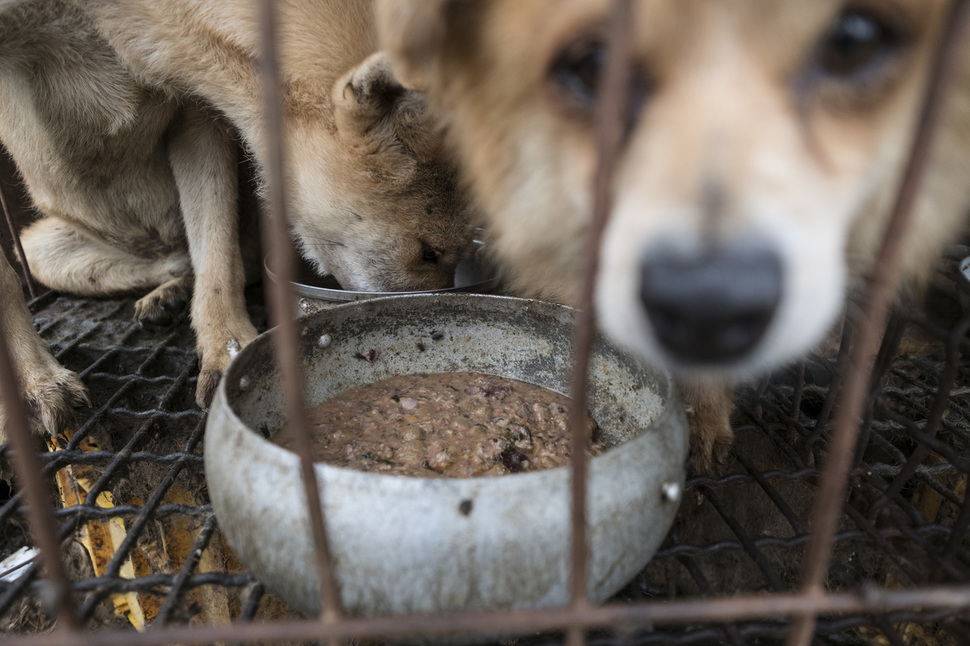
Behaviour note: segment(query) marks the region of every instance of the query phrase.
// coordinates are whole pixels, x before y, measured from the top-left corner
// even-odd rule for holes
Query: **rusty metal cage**
[[[186,324],[161,334],[145,331],[132,321],[132,299],[83,299],[48,293],[29,300],[36,326],[60,362],[81,376],[93,397],[74,428],[48,441],[47,452],[33,452],[22,416],[11,410],[10,442],[0,448],[0,560],[18,547],[36,545],[40,552],[13,572],[0,572],[0,630],[10,644],[130,644],[374,640],[412,635],[488,632],[497,623],[526,636],[515,643],[626,644],[970,644],[970,506],[965,495],[970,467],[970,366],[963,357],[970,327],[970,290],[958,267],[970,248],[956,247],[942,260],[924,306],[893,315],[884,327],[896,243],[915,189],[969,2],[956,0],[934,73],[912,157],[877,271],[856,315],[848,318],[840,341],[742,391],[733,422],[737,438],[730,460],[718,477],[689,476],[681,509],[668,538],[645,569],[606,605],[592,606],[583,598],[585,452],[574,450],[573,601],[558,609],[360,619],[342,617],[333,589],[323,516],[317,518],[318,559],[325,601],[321,619],[300,619],[247,574],[224,544],[207,496],[202,469],[203,414],[193,401],[197,368],[193,336]],[[603,133],[596,209],[601,221],[608,210],[607,182],[617,142],[624,68],[624,1],[617,4],[610,60],[601,123]],[[288,290],[266,289],[269,317],[260,287],[247,292],[251,316],[263,330],[269,321],[280,323],[280,362],[290,365],[286,389],[294,411],[303,409]],[[277,277],[287,280],[286,233],[281,148],[268,169],[273,217],[263,233],[277,251]],[[5,402],[13,401],[9,361],[0,353],[0,378]],[[273,49],[272,2],[262,2],[266,52]],[[274,92],[266,93],[270,127],[280,127]],[[272,55],[267,56],[267,88],[278,87]],[[587,318],[576,335],[581,350],[592,323]],[[10,177],[0,177],[0,189],[11,194]],[[595,251],[589,252],[588,276],[595,270]]]

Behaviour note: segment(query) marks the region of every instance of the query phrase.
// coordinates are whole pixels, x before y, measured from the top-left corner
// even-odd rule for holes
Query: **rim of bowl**
[[[600,455],[588,457],[588,462],[599,461],[609,456],[616,449],[642,438],[650,428],[665,421],[684,428],[686,434],[687,418],[677,421],[676,409],[681,406],[679,396],[671,372],[655,366],[643,366],[657,376],[657,380],[664,388],[657,393],[662,397],[662,406],[657,414],[634,436],[610,447]],[[329,469],[382,478],[403,478],[414,481],[437,482],[457,481],[470,483],[500,480],[512,476],[519,478],[538,477],[572,468],[571,462],[556,467],[527,472],[503,474],[499,476],[451,477],[432,477],[370,472],[352,467],[336,465],[326,461],[313,460],[315,469]],[[227,391],[227,383],[236,379],[233,368],[241,364],[234,359],[225,372],[217,388],[216,397],[223,398],[225,412],[230,420],[257,438],[259,444],[299,457],[298,451],[279,446],[243,420],[237,412]],[[574,307],[545,301],[501,295],[468,293],[470,297],[537,304],[573,312],[578,311]],[[408,292],[394,295],[383,300],[397,302],[406,299],[425,296],[425,292]],[[275,328],[271,328],[262,333],[236,356],[241,355],[263,337],[269,339]],[[349,302],[321,311],[331,315],[336,310],[358,306],[356,302]],[[608,345],[617,353],[624,353],[607,340]],[[308,316],[311,318],[321,313],[317,312]],[[433,291],[426,295],[434,295]]]
[[[290,282],[291,289],[300,296],[327,301],[349,302],[368,299],[419,294],[432,294],[456,292],[465,293],[477,293],[487,291],[498,287],[498,278],[494,269],[487,264],[482,262],[476,263],[489,277],[484,280],[459,286],[429,290],[389,291],[371,291],[349,290],[311,285],[294,281]],[[459,268],[462,264],[473,262],[485,244],[480,240],[475,239],[472,244],[474,249],[470,255],[459,263]],[[263,261],[264,269],[271,280],[278,283],[276,275],[270,268],[267,254]],[[297,262],[305,262],[301,258],[297,258]],[[333,277],[329,275],[320,278]]]

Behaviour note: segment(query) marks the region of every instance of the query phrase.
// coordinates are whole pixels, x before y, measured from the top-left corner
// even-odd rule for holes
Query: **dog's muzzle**
[[[782,264],[778,255],[766,247],[748,242],[719,243],[692,251],[653,247],[641,259],[640,297],[658,343],[676,361],[689,365],[708,365],[723,364],[740,359],[754,348],[764,336],[782,297]]]

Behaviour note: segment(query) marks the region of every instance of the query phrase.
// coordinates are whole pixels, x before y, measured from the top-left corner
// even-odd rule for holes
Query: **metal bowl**
[[[422,478],[369,473],[318,463],[316,467],[343,606],[348,613],[361,616],[469,609],[548,607],[568,602],[570,473],[567,467],[529,473],[466,479]],[[475,371],[523,380],[565,393],[569,377],[573,309],[544,302],[474,294],[408,295],[352,303],[300,318],[308,406],[315,405],[345,390],[398,374],[447,371]],[[298,457],[264,439],[285,422],[279,380],[272,352],[272,330],[260,336],[237,356],[223,377],[208,417],[205,441],[206,474],[213,508],[233,550],[266,587],[304,614],[319,613],[319,591]],[[595,601],[606,600],[642,569],[665,536],[674,518],[683,484],[687,439],[686,419],[668,376],[638,364],[599,339],[590,366],[589,407],[611,449],[590,461],[588,596]],[[376,361],[361,359],[373,348],[381,349]]]
[[[486,293],[492,292],[498,284],[494,268],[485,255],[482,242],[475,239],[472,252],[456,266],[453,287],[433,290],[419,290],[400,292],[347,290],[342,288],[335,278],[329,275],[321,276],[314,269],[302,256],[296,254],[295,279],[291,284],[292,289],[300,298],[298,315],[308,314],[343,303],[367,299],[423,293],[444,293],[453,292]],[[264,259],[264,269],[274,281],[277,276],[270,270],[268,261]]]

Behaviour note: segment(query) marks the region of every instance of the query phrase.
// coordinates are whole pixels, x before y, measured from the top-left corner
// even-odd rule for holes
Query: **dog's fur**
[[[377,50],[372,3],[335,0],[296,0],[277,3],[285,136],[289,159],[288,192],[291,197],[291,219],[304,255],[324,273],[332,273],[345,288],[386,291],[443,287],[451,281],[461,253],[471,245],[471,230],[453,169],[442,156],[442,141],[423,93],[405,89],[393,76],[385,56]],[[236,127],[259,164],[266,158],[267,139],[263,122],[256,4],[245,0],[162,0],[76,0],[138,76],[181,95],[199,96],[225,114]]]
[[[191,311],[201,362],[196,401],[207,405],[233,349],[247,344],[257,334],[244,308],[243,286],[260,272],[256,244],[238,245],[237,148],[232,129],[207,98],[235,120],[259,161],[264,146],[251,4],[201,3],[73,3],[69,0],[0,0],[0,138],[12,155],[36,208],[44,217],[23,232],[23,241],[30,268],[41,283],[82,296],[153,290],[136,304],[136,317],[143,322],[163,322],[188,301],[194,283]],[[438,156],[440,136],[433,127],[423,96],[398,85],[375,50],[370,6],[318,6],[325,16],[285,15],[284,35],[298,44],[305,57],[284,56],[293,223],[297,245],[321,272],[331,271],[346,288],[395,290],[449,286],[461,252],[471,243],[468,217],[450,166]],[[28,399],[49,402],[41,417],[46,420],[63,419],[77,385],[36,357],[38,339],[15,354]],[[129,62],[110,46],[99,25],[122,45],[132,42],[148,50],[146,63],[128,46]],[[64,397],[40,397],[41,385],[51,381],[64,385]],[[132,21],[95,20],[121,7]],[[345,38],[338,48],[315,45]]]
[[[765,371],[805,352],[823,337],[843,305],[846,291],[870,270],[907,154],[947,0],[721,0],[666,0],[634,3],[632,81],[627,103],[631,116],[614,185],[614,205],[602,245],[596,304],[599,323],[614,339],[642,357],[667,366],[689,382],[697,416],[695,446],[701,466],[708,466],[712,451],[729,443],[727,383]],[[489,240],[517,293],[575,302],[596,156],[593,112],[610,1],[600,0],[378,0],[378,31],[399,75],[411,86],[426,89],[441,115],[466,176],[485,212]],[[769,254],[780,270],[773,273],[780,295],[765,328],[752,347],[728,357],[703,357],[673,350],[661,338],[642,285],[660,257],[694,258],[726,247],[753,256]],[[906,282],[917,284],[943,245],[961,226],[970,196],[970,50],[966,49],[901,257]],[[733,298],[735,286],[708,277],[708,297],[722,299],[710,286],[724,283],[725,298]],[[764,275],[741,271],[746,283],[761,284]],[[678,288],[691,293],[690,281],[678,276]]]
[[[89,402],[87,390],[76,374],[64,368],[51,355],[48,345],[38,334],[32,324],[32,318],[24,300],[20,279],[5,258],[0,259],[0,311],[6,343],[11,355],[13,369],[24,398],[31,428],[36,432],[47,432],[54,433],[67,423],[75,406]],[[0,401],[0,443],[6,440],[6,409]]]
[[[228,339],[246,342],[256,335],[242,302],[245,274],[238,239],[236,148],[228,125],[196,100],[177,102],[168,92],[138,82],[82,12],[63,0],[10,1],[0,3],[0,79],[6,95],[0,109],[0,138],[13,157],[33,203],[43,217],[23,232],[22,240],[30,269],[43,284],[83,296],[150,291],[136,303],[136,318],[146,322],[164,322],[189,301],[195,273],[199,278],[193,304],[193,320],[203,361],[198,393],[208,396],[225,362]],[[45,371],[44,362],[26,361],[18,367],[22,374]]]

